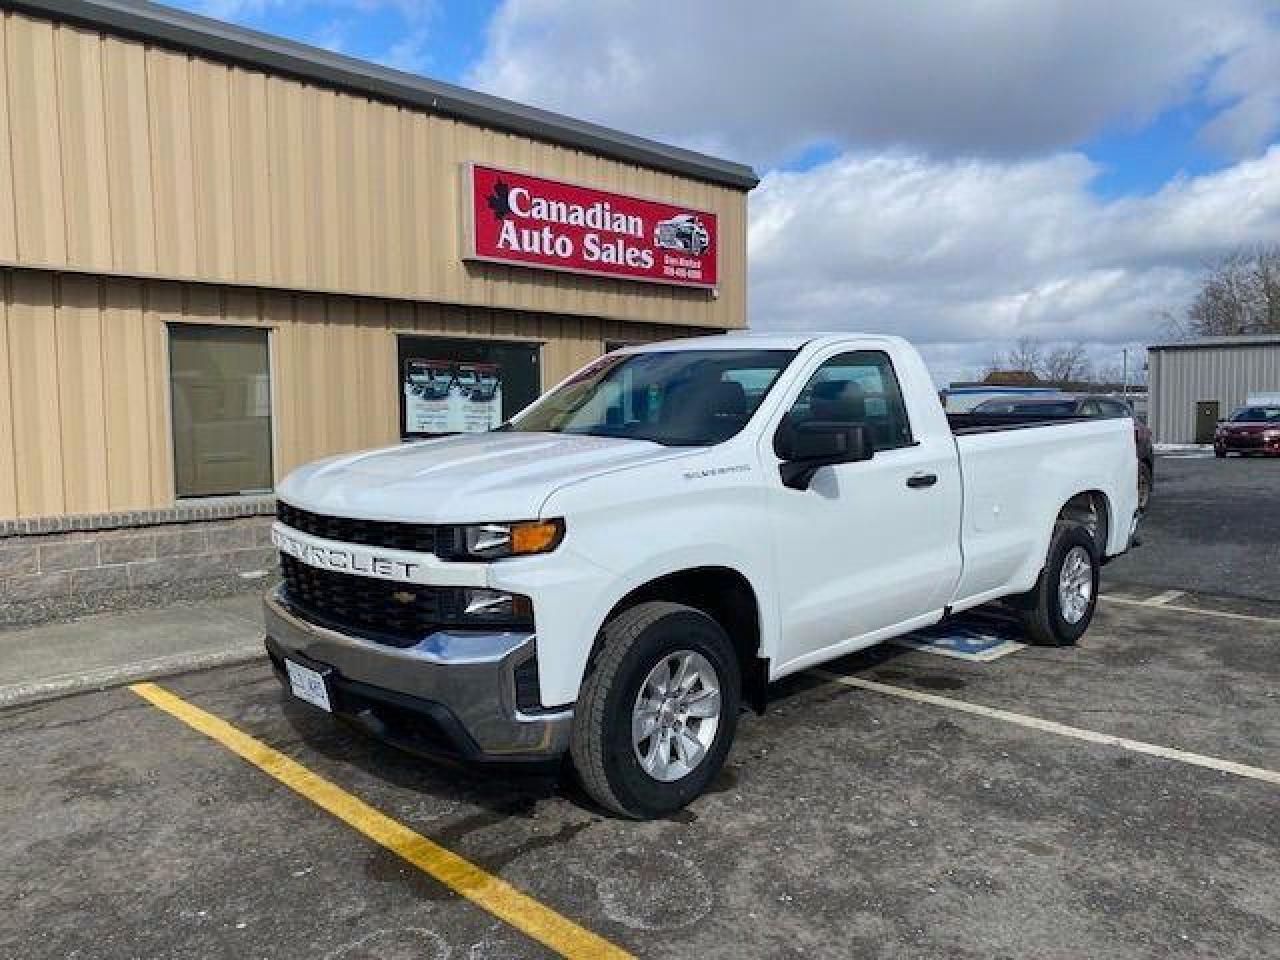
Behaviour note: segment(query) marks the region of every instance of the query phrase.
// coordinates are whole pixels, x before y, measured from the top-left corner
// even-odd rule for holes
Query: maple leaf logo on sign
[[[493,213],[496,220],[503,221],[511,212],[509,197],[510,187],[502,180],[498,180],[494,185],[492,193],[487,199],[486,204]]]

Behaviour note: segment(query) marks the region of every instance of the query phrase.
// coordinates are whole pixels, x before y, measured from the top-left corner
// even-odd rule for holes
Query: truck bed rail
[[[1076,415],[1063,415],[1048,417],[1039,414],[1017,413],[1002,414],[982,413],[947,413],[947,419],[953,434],[958,436],[1001,431],[1055,426],[1070,423],[1087,421],[1094,418]]]

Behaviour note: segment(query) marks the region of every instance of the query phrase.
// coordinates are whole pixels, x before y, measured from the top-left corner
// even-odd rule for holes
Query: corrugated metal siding
[[[0,263],[465,304],[724,328],[745,326],[746,266],[745,193],[419,112],[8,11],[0,25]],[[461,163],[482,161],[622,192],[662,197],[719,214],[721,296],[663,286],[463,263],[459,259]]]
[[[1149,353],[1150,405],[1149,421],[1155,441],[1161,443],[1192,443],[1195,439],[1195,404],[1200,401],[1219,401],[1222,417],[1245,403],[1249,393],[1280,391],[1280,344],[1255,344],[1234,346],[1194,346],[1153,350]]]
[[[671,335],[671,327],[537,313],[233,287],[96,277],[0,268],[0,519],[170,506],[174,500],[166,325],[170,323],[222,323],[270,328],[274,430],[274,462],[277,479],[297,465],[333,453],[395,442],[399,426],[396,333],[416,333],[542,341],[542,385],[549,386],[601,353],[605,341],[647,341]]]

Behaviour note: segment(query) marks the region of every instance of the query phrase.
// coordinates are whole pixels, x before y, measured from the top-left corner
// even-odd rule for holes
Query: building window
[[[267,492],[272,488],[271,397],[267,330],[187,324],[169,326],[170,373],[176,492],[179,498]]]
[[[402,439],[416,439],[459,432],[481,432],[495,428],[534,400],[540,394],[540,347],[536,344],[410,336],[400,336],[398,353]]]

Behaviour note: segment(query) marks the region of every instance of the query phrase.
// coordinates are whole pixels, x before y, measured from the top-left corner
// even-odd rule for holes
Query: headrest
[[[853,381],[834,380],[815,383],[811,397],[811,414],[813,419],[843,422],[859,422],[865,420],[865,402],[861,385]]]
[[[741,416],[747,412],[747,399],[745,389],[741,384],[734,381],[718,381],[712,385],[708,401],[708,405],[713,415],[722,416]]]

